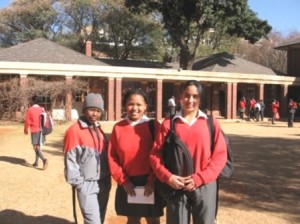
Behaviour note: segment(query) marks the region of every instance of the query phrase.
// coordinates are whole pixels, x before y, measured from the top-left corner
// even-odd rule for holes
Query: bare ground
[[[218,224],[295,224],[300,223],[300,150],[299,145],[300,141],[300,123],[296,123],[294,128],[288,128],[286,122],[277,122],[274,126],[267,122],[241,122],[220,120],[222,126],[229,137],[235,160],[235,172],[231,179],[221,180],[220,193],[220,204],[218,218]],[[42,171],[42,164],[36,169],[30,165],[34,160],[34,153],[30,144],[30,136],[24,136],[22,125],[12,126],[6,126],[0,125],[0,224],[66,224],[73,223],[71,193],[71,187],[65,182],[63,171],[62,139],[64,131],[70,125],[56,125],[54,133],[47,137],[47,143],[43,150],[45,155],[49,160],[48,170]],[[111,224],[125,223],[126,219],[116,216],[114,209],[114,201],[115,183],[110,198],[106,223]],[[103,130],[109,135],[113,124],[112,122],[102,122]],[[77,208],[79,223],[82,223],[80,212]],[[165,216],[160,220],[165,224]]]

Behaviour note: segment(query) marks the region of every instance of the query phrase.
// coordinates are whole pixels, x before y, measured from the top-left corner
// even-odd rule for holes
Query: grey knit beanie
[[[93,93],[89,93],[85,98],[83,105],[82,111],[84,112],[87,108],[95,108],[99,109],[103,111],[104,109],[104,104],[102,96],[99,94]]]

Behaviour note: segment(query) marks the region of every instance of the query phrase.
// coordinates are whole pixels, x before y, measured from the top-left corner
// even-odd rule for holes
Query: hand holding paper
[[[139,187],[135,187],[135,196],[127,195],[127,199],[128,203],[141,204],[154,204],[154,190],[150,195],[146,196],[145,195],[145,187],[137,186]]]

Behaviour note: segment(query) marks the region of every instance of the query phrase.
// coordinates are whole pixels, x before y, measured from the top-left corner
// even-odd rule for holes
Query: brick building
[[[112,65],[113,60],[100,60],[91,58],[92,52],[91,42],[87,42],[86,55],[74,51],[42,38],[5,49],[0,49],[0,80],[5,80],[15,77],[19,78],[21,89],[28,77],[43,78],[50,81],[54,78],[64,80],[67,85],[71,85],[74,78],[79,77],[89,82],[89,86],[86,92],[94,92],[101,93],[105,100],[106,120],[119,120],[122,116],[121,100],[124,92],[127,88],[143,88],[150,96],[150,109],[149,113],[154,115],[157,119],[163,119],[166,110],[165,105],[168,98],[173,95],[178,99],[180,92],[180,86],[182,82],[191,79],[200,80],[204,87],[203,108],[209,113],[229,119],[236,119],[238,99],[242,96],[249,98],[264,99],[266,105],[273,98],[278,99],[282,105],[287,105],[287,99],[292,89],[299,90],[300,78],[291,76],[280,76],[270,69],[225,53],[217,54],[196,62],[192,71],[182,70],[170,65],[162,65],[158,63],[135,62],[129,61],[124,65],[117,62]],[[71,109],[74,108],[81,112],[82,98],[84,94],[77,96],[70,94],[64,95],[65,112],[67,120],[71,119]],[[286,107],[281,106],[281,113],[286,114]],[[52,109],[56,109],[57,105],[50,105]]]
[[[300,77],[300,38],[297,38],[293,40],[279,46],[274,49],[278,50],[282,50],[287,52],[287,74],[290,76],[297,77],[298,80]],[[288,98],[290,98],[294,100],[295,101],[300,102],[300,90],[298,85],[290,85],[288,91]],[[300,110],[297,110],[297,115],[300,115]]]

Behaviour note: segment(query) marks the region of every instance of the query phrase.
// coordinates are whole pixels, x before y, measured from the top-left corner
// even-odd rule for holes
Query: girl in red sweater
[[[212,154],[211,152],[210,135],[206,120],[208,116],[199,109],[201,101],[202,87],[198,81],[191,80],[184,83],[181,92],[181,98],[182,110],[174,115],[175,123],[175,128],[177,136],[185,143],[192,157],[194,170],[194,174],[187,176],[180,176],[172,174],[163,164],[162,155],[163,145],[170,128],[170,118],[164,120],[155,140],[154,146],[150,154],[150,159],[151,165],[157,177],[163,182],[178,190],[178,194],[167,201],[167,224],[186,224],[190,223],[190,216],[192,214],[193,224],[213,224],[215,219],[216,205],[216,198],[217,186],[216,181],[226,162],[227,158],[226,145],[225,140],[221,132],[220,126],[216,119],[213,120],[215,133],[214,138],[214,149]]]
[[[150,165],[149,154],[153,145],[153,137],[149,123],[150,119],[145,114],[147,108],[148,100],[146,94],[140,89],[136,90],[131,90],[124,95],[123,103],[126,113],[126,117],[114,126],[110,140],[108,152],[108,158],[111,174],[114,179],[118,184],[116,192],[115,205],[116,212],[118,215],[127,216],[128,219],[127,224],[140,224],[141,217],[145,217],[148,224],[160,224],[159,217],[163,215],[163,207],[161,201],[154,190],[154,181],[155,177]],[[143,186],[144,190],[143,194],[148,198],[154,191],[155,200],[155,204],[128,203],[128,196],[135,196],[137,192],[136,193],[137,186]],[[159,124],[156,120],[153,125],[156,132],[159,128]]]
[[[277,114],[278,114],[279,104],[279,102],[278,101],[274,99],[271,105],[272,113],[272,119],[271,117],[272,124],[275,124],[276,115],[279,117]]]
[[[31,142],[33,146],[33,148],[35,152],[35,162],[31,165],[34,167],[38,167],[39,158],[43,161],[43,170],[45,170],[46,169],[48,165],[48,161],[43,155],[41,147],[44,145],[45,141],[45,137],[42,133],[41,122],[41,118],[43,111],[44,113],[44,108],[38,105],[41,103],[41,98],[38,96],[33,96],[32,100],[34,105],[30,107],[27,112],[26,115],[24,126],[24,134],[26,135],[28,134],[28,130],[30,129],[31,137]]]

